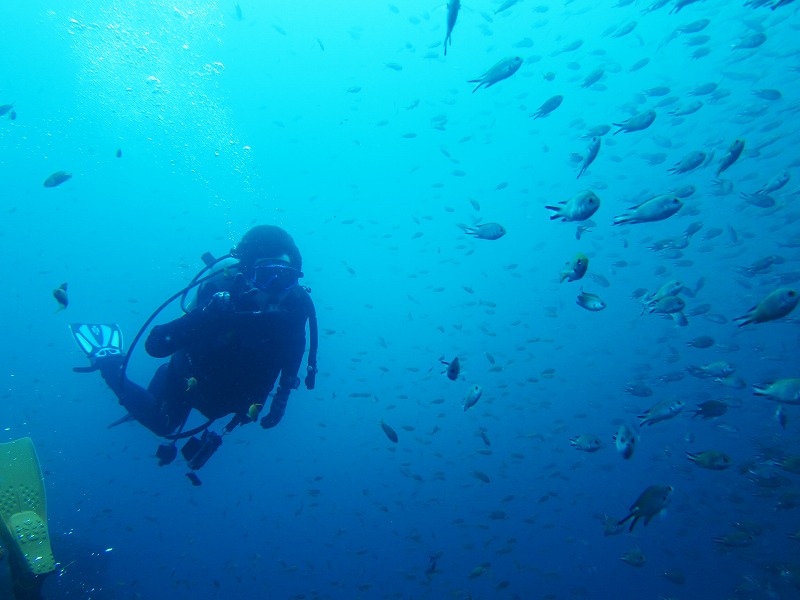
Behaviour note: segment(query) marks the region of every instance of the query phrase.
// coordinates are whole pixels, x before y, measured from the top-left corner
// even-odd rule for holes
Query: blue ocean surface
[[[799,286],[800,3],[783,0],[370,1],[28,0],[4,5],[0,86],[2,309],[0,443],[31,436],[44,473],[50,536],[58,566],[42,588],[46,600],[365,599],[790,599],[800,597],[800,398],[754,395],[770,383],[799,377],[797,291]],[[250,424],[235,428],[191,485],[184,460],[157,467],[158,438],[136,422],[106,428],[126,413],[98,375],[72,372],[87,361],[69,334],[68,323],[119,323],[128,343],[153,311],[202,269],[201,254],[225,255],[253,225],[283,226],[299,245],[320,326],[318,385],[293,391],[284,420],[273,430]],[[664,489],[668,499],[635,524],[620,524],[645,490]],[[160,363],[137,346],[131,356],[129,376],[145,386]],[[790,304],[758,308],[754,323],[738,320],[779,289]],[[614,440],[623,425],[630,429],[634,453],[626,460]],[[576,200],[590,190],[600,203],[589,217]],[[10,598],[8,560],[1,560],[0,598]],[[51,292],[66,282],[69,305],[61,310]],[[161,324],[182,314],[176,301],[155,318]],[[651,420],[640,416],[657,404],[672,410]],[[461,370],[453,381],[443,371],[458,356]],[[581,254],[589,263],[582,277],[570,266]],[[47,188],[43,182],[58,171],[71,177]],[[464,399],[476,384],[483,392],[472,407]],[[679,208],[673,215],[653,207],[661,200]]]

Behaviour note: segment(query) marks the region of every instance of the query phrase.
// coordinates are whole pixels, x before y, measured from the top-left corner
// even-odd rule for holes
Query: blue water
[[[775,419],[776,403],[752,394],[752,386],[797,376],[797,316],[739,328],[734,321],[776,288],[797,286],[798,274],[798,5],[745,7],[741,1],[711,0],[647,11],[652,2],[521,1],[496,15],[500,1],[463,2],[445,58],[446,2],[261,2],[193,1],[28,0],[4,6],[0,103],[14,105],[0,120],[4,327],[0,442],[33,437],[45,475],[50,531],[59,569],[44,585],[47,599],[364,598],[798,598],[800,577],[798,476],[780,467],[783,457],[800,454],[800,409],[787,405],[785,429]],[[118,322],[130,340],[151,312],[199,271],[201,253],[225,254],[254,224],[278,224],[295,236],[318,313],[321,331],[317,388],[293,392],[284,421],[272,431],[249,425],[233,430],[192,487],[182,461],[159,469],[153,456],[159,440],[138,424],[105,428],[125,413],[98,377],[70,371],[86,362],[66,330],[69,322]],[[648,526],[604,537],[602,516],[622,518],[645,487],[672,485],[672,502]],[[681,398],[687,406],[676,417],[641,429],[634,456],[626,462],[614,449],[613,434],[658,401]],[[650,197],[695,185],[678,214],[657,222],[612,227],[612,218]],[[581,178],[570,154],[585,155],[590,127],[621,122],[650,108],[658,117],[646,131],[604,135],[598,156]],[[688,326],[643,310],[634,290],[654,291],[675,278],[683,283]],[[545,208],[590,188],[602,199],[590,230],[576,239],[577,224],[550,220]],[[473,93],[473,80],[506,57],[524,59],[513,76]],[[723,360],[736,367],[730,385],[691,376],[686,368]],[[690,463],[685,452],[727,452],[734,466],[717,472]],[[582,281],[559,283],[559,271],[580,251],[591,259]],[[500,222],[508,233],[498,240],[473,239],[457,226]],[[656,253],[652,242],[680,236],[693,223],[703,225],[684,249]],[[159,363],[136,349],[129,374],[144,385]],[[723,399],[729,411],[716,419],[691,419],[697,403]],[[746,140],[743,156],[717,179],[718,163],[736,137]],[[680,176],[667,171],[692,151],[705,151],[707,164]],[[593,454],[573,449],[568,440],[582,434],[597,434],[605,446]],[[575,304],[580,287],[603,298],[608,308],[592,313]],[[790,183],[764,196],[745,199],[785,170]],[[464,366],[458,382],[448,381],[439,362],[458,356]],[[50,291],[68,281],[70,306],[59,312]],[[557,93],[564,102],[545,119],[529,116]],[[479,403],[465,412],[461,400],[475,383],[484,389]],[[638,569],[619,556],[639,547],[647,561]],[[55,170],[73,174],[54,189],[41,184]],[[767,39],[752,50],[734,46],[757,31]],[[714,538],[750,535],[742,547],[722,547]],[[648,398],[623,391],[637,380],[654,391]],[[697,99],[699,111],[679,118],[668,113]],[[756,274],[741,271],[764,257],[779,257]],[[697,33],[672,33],[703,18],[711,21]],[[710,349],[687,347],[700,334],[715,338]],[[599,66],[605,75],[588,89],[580,85]],[[398,431],[397,445],[383,435],[381,420]],[[181,314],[173,304],[158,319],[162,323]],[[717,95],[688,95],[711,82]],[[613,36],[633,20],[637,24],[628,35]],[[665,85],[662,97],[644,92]]]

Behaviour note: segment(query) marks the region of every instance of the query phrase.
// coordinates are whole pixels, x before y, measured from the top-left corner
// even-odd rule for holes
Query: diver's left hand
[[[212,297],[208,304],[203,309],[203,314],[210,314],[214,315],[228,313],[234,311],[234,305],[231,299],[230,293],[226,292],[217,292]]]

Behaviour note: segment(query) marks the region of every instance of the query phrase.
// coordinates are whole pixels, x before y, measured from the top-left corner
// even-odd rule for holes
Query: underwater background
[[[800,69],[798,4],[778,0],[462,2],[446,54],[447,1],[348,2],[28,0],[3,6],[0,139],[3,345],[0,443],[31,436],[45,474],[51,542],[59,567],[44,586],[45,599],[400,598],[798,598],[800,590],[800,407],[753,394],[753,387],[797,376],[798,314],[741,327],[734,321],[776,289],[800,286],[797,176]],[[236,427],[191,486],[182,459],[160,469],[153,455],[160,440],[136,423],[106,428],[125,413],[99,376],[72,373],[87,362],[66,328],[69,322],[117,322],[129,341],[154,309],[200,271],[202,252],[222,256],[255,224],[279,224],[300,246],[320,325],[318,386],[293,392],[279,428]],[[671,502],[646,526],[615,525],[650,485],[672,486]],[[678,213],[654,222],[611,225],[626,210],[661,193],[681,197]],[[589,222],[552,221],[547,208],[592,189],[602,203]],[[520,70],[487,88],[471,84],[501,59],[521,57]],[[653,311],[653,294],[675,279],[685,310]],[[684,409],[667,420],[639,427],[639,416],[656,403],[679,401]],[[159,363],[138,347],[131,358],[131,378],[145,385]],[[638,131],[592,131],[655,109],[653,125]],[[615,448],[614,435],[624,423],[636,431],[636,450],[628,461]],[[580,252],[590,259],[584,279],[560,282],[562,269]],[[730,468],[704,468],[686,456],[707,451],[726,453]],[[581,290],[601,297],[606,308],[592,312],[575,302]],[[737,138],[745,142],[741,156],[719,175],[721,160]],[[680,174],[668,170],[693,152],[703,152],[701,164]],[[499,222],[507,233],[498,239],[481,239],[479,225]],[[578,178],[593,133],[602,142],[597,157]],[[569,442],[583,435],[597,436],[603,446],[590,453]],[[51,292],[67,281],[70,306],[61,311]],[[557,94],[564,100],[545,117],[531,116]],[[455,382],[442,373],[456,355],[462,368]],[[474,384],[484,392],[467,411],[464,397]],[[59,170],[72,176],[53,188],[42,183]],[[7,560],[0,562],[0,595],[7,594]],[[176,302],[158,317],[160,323],[181,315]],[[394,444],[381,428],[382,421],[398,434]]]

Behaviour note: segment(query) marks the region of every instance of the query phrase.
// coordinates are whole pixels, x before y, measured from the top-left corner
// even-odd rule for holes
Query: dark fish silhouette
[[[51,188],[55,187],[65,182],[71,178],[72,174],[67,172],[61,171],[57,171],[50,175],[44,182],[44,187]]]
[[[67,283],[62,283],[59,287],[53,290],[53,296],[60,306],[59,310],[65,309],[68,307],[69,303],[67,292]]]

